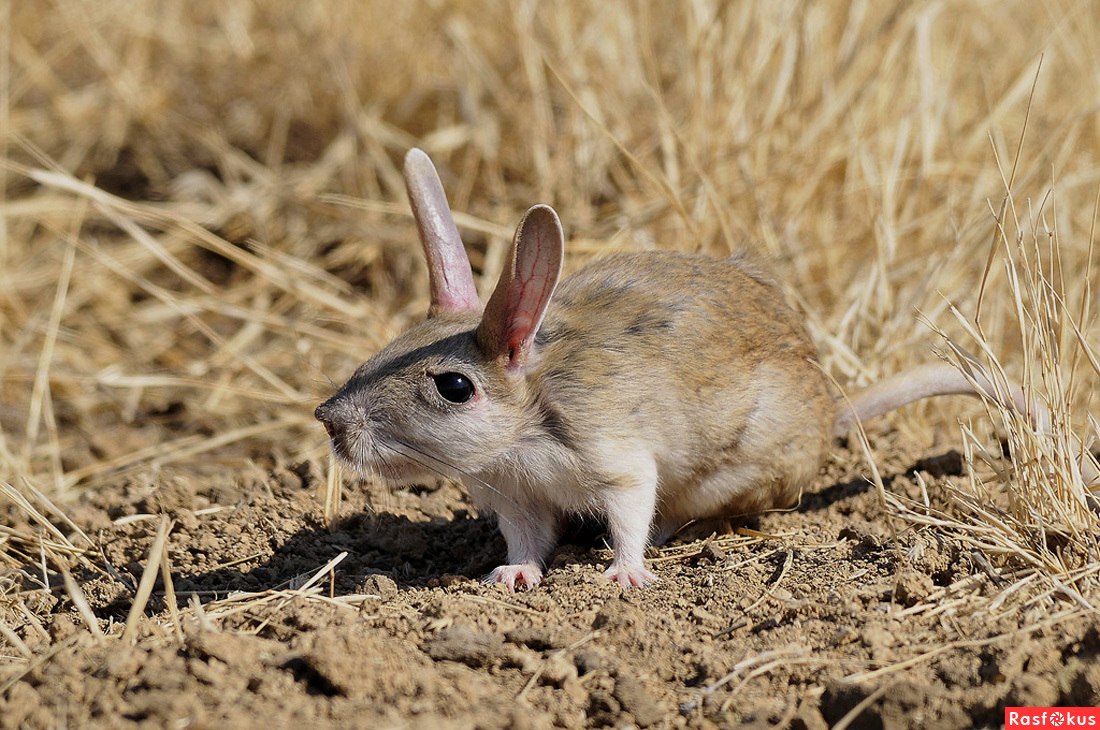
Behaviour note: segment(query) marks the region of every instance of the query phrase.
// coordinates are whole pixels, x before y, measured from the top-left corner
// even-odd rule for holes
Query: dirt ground
[[[34,627],[54,642],[50,650],[3,684],[4,727],[294,727],[782,727],[816,729],[844,723],[861,728],[998,726],[1006,705],[1100,704],[1100,629],[1095,618],[1064,603],[1049,611],[1049,599],[971,610],[984,597],[1000,596],[1007,579],[953,535],[904,525],[890,515],[852,453],[840,447],[817,486],[794,512],[767,515],[740,526],[700,526],[650,555],[661,582],[648,589],[622,590],[599,574],[609,557],[598,526],[580,524],[555,556],[542,586],[516,595],[478,581],[502,558],[504,545],[490,520],[475,515],[461,489],[448,482],[398,492],[368,482],[351,486],[339,523],[326,529],[319,510],[316,465],[273,464],[201,479],[180,470],[133,474],[117,492],[91,494],[70,512],[104,550],[94,562],[103,573],[79,575],[89,605],[104,628],[125,621],[161,513],[174,520],[167,546],[178,605],[198,599],[209,608],[174,623],[160,579],[146,612],[153,620],[131,642],[95,640],[61,588],[36,594]],[[961,470],[957,452],[932,449],[923,462],[884,433],[876,442],[894,455],[883,464],[891,492],[919,501],[918,469],[934,507],[944,499],[937,481]],[[293,590],[339,554],[345,559],[321,575],[314,594]]]
[[[0,0],[0,728],[618,728],[998,728],[1008,705],[1100,705],[1100,527],[1074,452],[1100,441],[1096,223],[1100,161],[1100,3],[1008,1],[640,2],[73,0],[40,3]],[[822,369],[848,392],[937,357],[1019,381],[1054,414],[1048,431],[994,404],[956,398],[914,406],[869,424],[869,443],[839,443],[797,508],[733,524],[693,525],[647,557],[660,582],[626,591],[601,576],[611,554],[599,523],[574,524],[538,588],[515,594],[480,582],[506,552],[495,526],[449,481],[399,488],[344,474],[341,503],[324,432],[310,414],[360,363],[427,310],[427,281],[400,174],[409,147],[422,146],[438,165],[484,297],[504,265],[514,225],[530,204],[552,202],[566,227],[566,272],[610,251],[673,249],[724,255],[742,247],[768,261],[818,347]]]

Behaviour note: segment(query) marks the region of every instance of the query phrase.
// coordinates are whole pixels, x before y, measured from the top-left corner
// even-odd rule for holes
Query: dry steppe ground
[[[1073,453],[1095,447],[1100,338],[1092,283],[1100,264],[1094,245],[1100,166],[1100,5],[1087,2],[545,2],[251,2],[247,0],[0,1],[0,727],[856,727],[871,728],[999,726],[1005,705],[1100,704],[1100,524]],[[819,346],[821,367],[847,392],[936,357],[1022,382],[1055,416],[1047,433],[992,403],[956,398],[912,406],[868,425],[866,437],[838,445],[799,508],[729,525],[697,526],[650,556],[661,583],[625,592],[598,574],[610,556],[599,525],[578,525],[555,556],[542,587],[514,595],[478,581],[504,554],[495,525],[447,480],[400,489],[335,471],[311,409],[363,360],[426,311],[426,277],[400,180],[400,158],[415,144],[438,161],[484,294],[496,279],[518,215],[535,201],[552,202],[566,223],[569,270],[612,250],[674,248],[722,254],[743,247],[770,261]]]

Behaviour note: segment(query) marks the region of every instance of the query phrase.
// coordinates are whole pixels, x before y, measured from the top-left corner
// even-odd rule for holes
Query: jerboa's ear
[[[478,312],[481,307],[474,284],[471,267],[436,170],[428,155],[418,148],[412,148],[406,155],[404,163],[404,176],[408,195],[429,270],[431,300],[428,317],[449,313]]]
[[[477,334],[479,346],[492,357],[505,357],[508,370],[521,369],[530,355],[533,343],[551,297],[560,277],[564,253],[564,236],[558,216],[550,206],[536,205],[528,210],[517,228],[507,263],[485,309]]]

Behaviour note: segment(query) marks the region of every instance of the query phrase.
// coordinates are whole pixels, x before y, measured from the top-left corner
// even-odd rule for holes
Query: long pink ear
[[[429,270],[431,301],[428,317],[443,313],[478,312],[481,307],[474,284],[471,267],[436,170],[428,155],[418,148],[412,148],[406,155],[404,163],[404,176],[408,195]]]
[[[525,363],[553,292],[560,277],[564,252],[564,236],[558,216],[550,206],[537,205],[529,209],[517,227],[509,258],[487,305],[477,332],[478,342],[486,352],[496,357],[506,357],[508,369],[518,369]]]

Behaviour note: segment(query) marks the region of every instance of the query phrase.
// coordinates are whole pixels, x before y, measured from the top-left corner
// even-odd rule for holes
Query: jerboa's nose
[[[326,401],[318,406],[314,411],[314,415],[317,420],[321,422],[330,436],[333,434],[333,427],[331,415],[332,408],[329,401]]]

